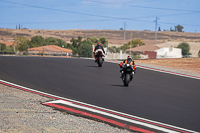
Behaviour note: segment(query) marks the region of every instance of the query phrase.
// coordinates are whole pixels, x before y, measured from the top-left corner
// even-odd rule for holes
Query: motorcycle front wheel
[[[130,75],[128,74],[126,74],[124,78],[124,82],[123,80],[124,84],[124,86],[128,86],[130,81]]]

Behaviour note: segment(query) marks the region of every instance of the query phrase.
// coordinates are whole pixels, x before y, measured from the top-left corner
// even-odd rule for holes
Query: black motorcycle
[[[124,86],[128,86],[130,82],[131,80],[132,82],[134,71],[133,70],[133,66],[129,65],[131,64],[125,64],[127,65],[123,65],[122,68],[122,76],[121,77],[124,84]]]

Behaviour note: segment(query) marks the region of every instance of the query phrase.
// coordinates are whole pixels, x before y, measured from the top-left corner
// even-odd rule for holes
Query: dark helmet
[[[128,59],[132,59],[130,55],[126,58]]]
[[[99,43],[98,41],[97,45],[101,45],[100,41]]]

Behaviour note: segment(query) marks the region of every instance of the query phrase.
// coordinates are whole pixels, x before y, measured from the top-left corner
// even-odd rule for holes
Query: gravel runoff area
[[[143,66],[156,69],[166,71],[177,73],[182,74],[193,76],[200,77],[200,74],[194,71],[185,70],[181,69],[171,68],[160,66],[153,65],[141,63],[137,63],[136,66],[137,68],[137,65]]]
[[[120,128],[112,126],[108,124],[85,118],[72,115],[61,111],[55,110],[51,107],[48,107],[40,104],[49,101],[53,100],[55,99],[48,98],[35,94],[20,90],[0,84],[0,133],[14,133],[18,132],[23,133],[65,133],[96,133],[94,132],[103,133],[127,133],[132,132],[125,129]]]
[[[167,71],[176,72],[182,74],[184,74],[194,76],[200,77],[200,58],[171,58],[169,59],[156,59],[140,60],[135,60],[136,66],[139,65],[140,65],[153,68]]]

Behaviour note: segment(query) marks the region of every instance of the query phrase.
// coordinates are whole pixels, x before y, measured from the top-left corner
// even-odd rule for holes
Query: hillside
[[[123,44],[124,40],[124,31],[122,30],[34,30],[24,29],[20,30],[10,29],[0,29],[0,41],[12,41],[14,37],[19,36],[23,36],[29,38],[30,38],[37,35],[43,36],[44,38],[49,37],[53,37],[65,40],[65,41],[69,41],[73,37],[77,38],[79,36],[83,37],[83,39],[85,39],[92,36],[98,36],[96,37],[106,36],[106,37],[109,41],[109,43],[114,44]],[[200,33],[193,33],[177,32],[173,32],[165,31],[163,32],[158,32],[157,37],[158,42],[178,41],[187,41],[200,42]],[[154,39],[155,32],[151,31],[126,31],[126,41],[128,41],[135,38],[140,38],[140,39],[152,42]]]
[[[109,43],[109,46],[116,46],[118,47],[123,45],[124,41],[124,31],[122,30],[35,30],[23,29],[19,30],[11,29],[0,29],[0,41],[13,41],[14,38],[18,36],[23,36],[30,39],[34,36],[39,35],[37,36],[42,36],[45,38],[49,37],[53,37],[64,40],[65,41],[69,43],[72,37],[76,38],[79,36],[83,37],[83,39],[85,39],[92,36],[100,37],[104,36],[108,39]],[[191,50],[190,52],[194,55],[197,56],[198,52],[200,49],[200,33],[196,33],[178,32],[161,31],[157,32],[157,46],[162,47],[168,46],[166,47],[172,46],[176,47],[179,43],[183,42],[187,42],[190,44]],[[130,41],[131,39],[138,38],[142,39],[143,41],[146,45],[152,45],[154,44],[154,40],[155,32],[151,31],[133,31],[127,30],[126,33],[126,42]]]

